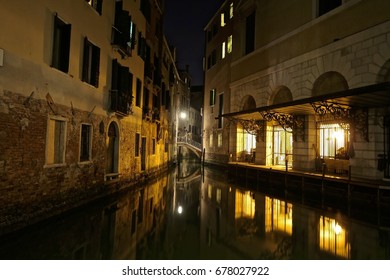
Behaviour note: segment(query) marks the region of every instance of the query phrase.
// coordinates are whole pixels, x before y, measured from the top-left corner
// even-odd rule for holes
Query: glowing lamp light
[[[182,206],[178,206],[177,212],[179,213],[177,214],[182,214],[183,210]]]
[[[183,119],[184,119],[188,116],[187,115],[185,112],[181,112],[180,114],[180,118]]]

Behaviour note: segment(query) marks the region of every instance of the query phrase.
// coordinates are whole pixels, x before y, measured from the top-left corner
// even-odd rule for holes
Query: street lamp
[[[184,120],[184,118],[185,120],[187,116],[186,112],[181,112],[180,114],[180,118]]]

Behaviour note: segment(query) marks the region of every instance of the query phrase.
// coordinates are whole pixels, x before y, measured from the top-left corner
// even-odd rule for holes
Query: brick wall
[[[49,115],[55,115],[46,101],[28,98],[13,92],[5,91],[0,93],[0,201],[3,210],[18,205],[32,205],[49,199],[53,202],[57,198],[63,198],[69,195],[74,196],[78,193],[91,190],[103,185],[104,179],[105,157],[105,133],[99,129],[101,121],[106,126],[103,117],[76,110],[69,107],[57,106],[57,114],[67,119],[67,127],[65,165],[56,167],[45,165],[46,139],[47,124]],[[88,163],[79,163],[79,155],[80,129],[81,123],[89,123],[93,126],[92,161]]]

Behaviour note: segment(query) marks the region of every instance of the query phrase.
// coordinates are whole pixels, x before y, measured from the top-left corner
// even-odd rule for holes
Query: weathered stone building
[[[8,210],[13,211],[18,208],[34,212],[32,205],[45,205],[49,208],[75,200],[90,197],[98,193],[112,190],[116,187],[130,185],[143,178],[166,168],[175,155],[175,138],[170,135],[176,132],[171,124],[176,116],[169,111],[175,109],[171,96],[175,79],[180,80],[173,58],[163,33],[164,1],[135,0],[113,1],[91,0],[52,1],[48,0],[22,1],[2,1],[0,12],[0,23],[5,26],[0,33],[0,199],[5,218]]]
[[[389,177],[389,132],[388,111],[390,103],[389,83],[390,39],[390,25],[389,4],[385,1],[374,0],[370,1],[361,0],[329,1],[316,0],[292,1],[226,1],[205,28],[206,36],[205,105],[204,116],[206,159],[211,162],[243,161],[270,167],[286,167],[304,171],[320,170],[324,162],[328,172],[372,179]]]

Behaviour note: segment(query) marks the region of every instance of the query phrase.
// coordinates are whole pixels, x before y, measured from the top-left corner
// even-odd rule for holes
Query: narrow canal
[[[318,200],[305,205],[300,198],[288,198],[283,190],[271,190],[265,186],[260,190],[238,182],[226,171],[208,167],[202,169],[198,162],[184,162],[164,176],[147,184],[118,195],[105,198],[56,218],[48,220],[0,238],[0,259],[198,259],[390,259],[390,227],[378,216],[388,212],[362,209],[362,220],[357,214],[352,218],[344,209],[349,208],[344,205],[325,205]]]

